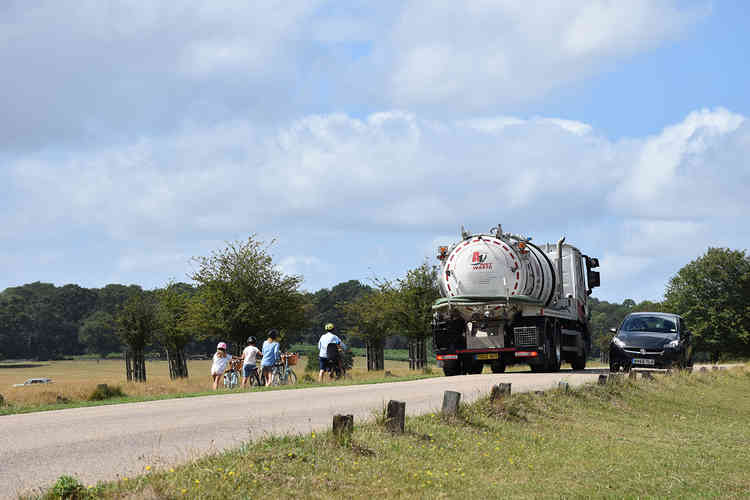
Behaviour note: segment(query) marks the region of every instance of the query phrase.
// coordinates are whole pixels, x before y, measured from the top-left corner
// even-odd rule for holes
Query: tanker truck
[[[589,295],[600,283],[598,259],[587,256],[561,238],[556,244],[533,244],[532,238],[504,232],[500,224],[487,233],[473,234],[461,229],[461,240],[450,245],[438,247],[440,298],[433,303],[433,345],[438,364],[447,376],[481,373],[487,363],[494,373],[503,373],[507,365],[527,363],[533,371],[557,372],[563,362],[569,362],[574,370],[584,370],[591,344]]]

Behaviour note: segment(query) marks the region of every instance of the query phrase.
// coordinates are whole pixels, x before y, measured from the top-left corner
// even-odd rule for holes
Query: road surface
[[[559,381],[566,381],[574,386],[593,381],[604,369],[577,371],[562,370],[558,373],[518,373],[431,378],[417,381],[243,393],[71,409],[16,415],[0,416],[0,498],[12,498],[23,492],[28,493],[48,487],[62,474],[74,475],[85,484],[143,474],[146,464],[155,468],[180,463],[236,445],[240,441],[256,440],[272,434],[304,433],[329,429],[333,414],[354,414],[356,423],[371,418],[391,399],[405,401],[408,415],[421,414],[440,409],[444,390],[453,390],[462,393],[462,400],[469,401],[489,393],[493,384],[511,381],[513,393],[556,387]]]

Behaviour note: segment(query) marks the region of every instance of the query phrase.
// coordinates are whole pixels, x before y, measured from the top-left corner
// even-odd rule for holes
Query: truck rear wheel
[[[443,369],[445,376],[453,376],[461,374],[461,366],[459,362],[452,361],[444,362]]]
[[[587,351],[584,346],[583,352],[575,357],[571,363],[572,370],[585,370],[587,358]]]
[[[545,350],[547,357],[547,370],[551,372],[555,372],[559,371],[562,363],[562,357],[561,334],[559,326],[555,324],[548,323],[546,329],[547,337]]]
[[[473,374],[481,374],[484,368],[484,364],[482,363],[475,363],[471,365],[470,364],[468,371],[468,373]]]
[[[446,367],[443,368],[444,374],[446,376],[454,376],[459,374],[458,370],[456,368],[450,367],[452,368]]]

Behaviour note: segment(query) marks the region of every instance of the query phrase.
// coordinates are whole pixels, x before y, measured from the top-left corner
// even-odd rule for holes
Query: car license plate
[[[475,359],[480,360],[487,360],[498,359],[498,356],[499,357],[497,353],[486,353],[484,354],[477,354]]]
[[[655,363],[654,359],[640,358],[633,358],[632,362],[634,363],[632,364],[645,365],[654,365]]]

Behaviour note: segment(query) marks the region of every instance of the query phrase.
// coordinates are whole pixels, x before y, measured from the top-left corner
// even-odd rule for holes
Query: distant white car
[[[42,384],[53,383],[52,379],[48,378],[30,378],[23,383],[21,384],[14,384],[13,387],[22,387],[30,385],[38,384]]]

